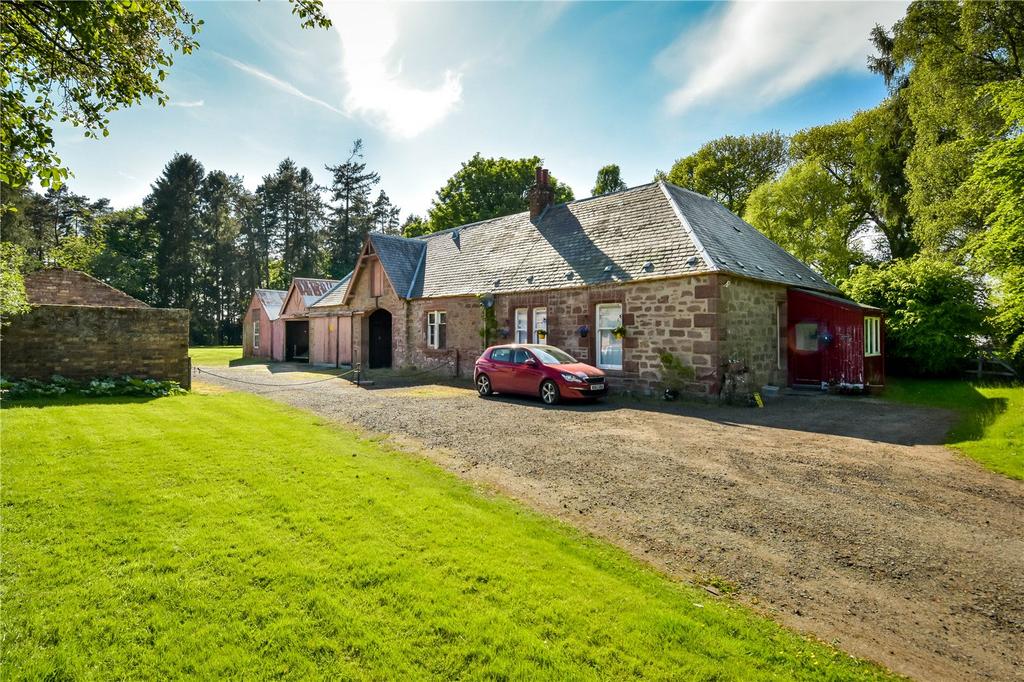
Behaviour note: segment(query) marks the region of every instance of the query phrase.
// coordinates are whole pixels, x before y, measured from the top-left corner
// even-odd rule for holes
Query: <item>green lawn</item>
[[[153,400],[117,399],[37,401],[2,410],[3,535],[0,539],[3,612],[0,675],[3,679],[246,677],[393,679],[441,678],[506,679],[870,679],[887,677],[882,670],[795,634],[727,600],[718,600],[696,587],[677,584],[613,548],[496,495],[481,492],[435,466],[325,423],[317,417],[248,394],[213,392]]]
[[[226,367],[230,365],[244,364],[250,362],[264,362],[259,359],[246,360],[242,358],[242,346],[200,346],[189,348],[189,354],[194,365],[215,366]]]
[[[989,468],[1015,479],[1024,479],[1024,386],[987,386],[959,380],[936,380],[890,379],[884,395],[890,400],[950,409],[960,413],[960,419],[948,435],[948,444]]]

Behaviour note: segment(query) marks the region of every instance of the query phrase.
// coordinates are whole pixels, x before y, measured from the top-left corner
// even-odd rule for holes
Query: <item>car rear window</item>
[[[511,349],[507,348],[497,348],[491,351],[491,361],[510,362],[511,360]]]

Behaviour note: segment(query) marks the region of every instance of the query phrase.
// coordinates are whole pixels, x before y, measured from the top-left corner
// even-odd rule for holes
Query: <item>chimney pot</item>
[[[535,171],[535,185],[529,189],[528,193],[530,216],[531,221],[535,220],[543,213],[544,209],[553,202],[554,194],[550,186],[549,175],[549,171],[541,167],[537,167]]]

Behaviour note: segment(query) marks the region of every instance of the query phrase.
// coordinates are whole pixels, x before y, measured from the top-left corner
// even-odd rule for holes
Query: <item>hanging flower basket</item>
[[[539,339],[544,339],[548,336],[548,332],[546,330],[540,329],[535,332],[536,333]]]
[[[612,334],[615,338],[620,340],[626,336],[626,328],[621,324],[612,330]]]
[[[577,331],[578,335],[582,338],[586,338],[589,333],[589,327],[586,325],[581,325]]]

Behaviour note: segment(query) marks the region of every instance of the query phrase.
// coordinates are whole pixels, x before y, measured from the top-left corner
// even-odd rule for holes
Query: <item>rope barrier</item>
[[[248,385],[281,388],[287,388],[299,386],[312,385],[346,377],[347,375],[359,372],[359,369],[353,369],[338,375],[333,375],[324,379],[306,382],[292,383],[280,384],[282,383],[269,383],[248,381],[232,377],[221,375],[199,367],[194,367],[195,371],[200,374],[207,374],[225,380]]]
[[[357,367],[340,374],[313,381],[293,383],[271,383],[250,381],[223,375],[198,367],[194,367],[196,374],[206,374],[220,379],[237,383],[255,386],[275,388],[287,388],[311,385],[328,382],[336,379],[340,379],[352,374],[357,374],[356,384],[361,380],[361,369]],[[397,378],[419,378],[430,374],[444,367],[454,367],[455,358],[449,357],[448,359],[428,367],[404,374]]]

